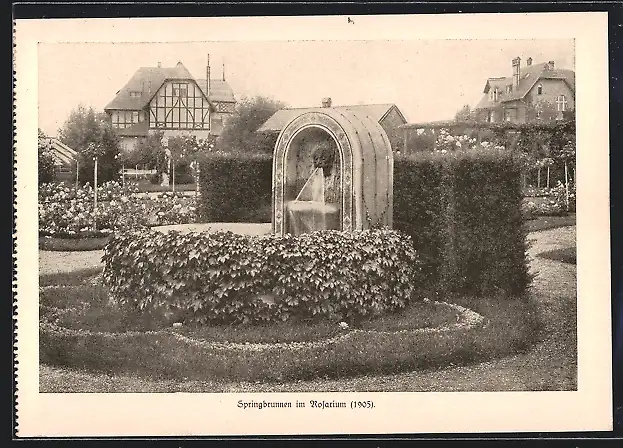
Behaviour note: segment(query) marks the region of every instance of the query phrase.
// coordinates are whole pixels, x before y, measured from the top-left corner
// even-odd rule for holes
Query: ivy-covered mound
[[[296,236],[248,236],[227,232],[182,234],[174,232],[163,233],[151,230],[131,231],[115,234],[105,248],[103,278],[113,298],[119,305],[159,316],[174,322],[197,323],[227,323],[269,321],[285,321],[291,318],[304,319],[325,317],[350,320],[363,316],[377,315],[403,307],[414,296],[415,286],[421,282],[420,265],[410,237],[393,230],[382,229],[357,232],[322,231]]]

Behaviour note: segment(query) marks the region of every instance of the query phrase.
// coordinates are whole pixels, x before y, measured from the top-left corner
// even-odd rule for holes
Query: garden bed
[[[524,351],[534,343],[538,334],[537,319],[528,302],[522,300],[504,301],[498,299],[456,298],[453,304],[430,301],[416,302],[394,314],[363,320],[346,328],[331,320],[275,322],[256,325],[186,325],[175,327],[142,315],[129,315],[109,303],[107,290],[99,281],[99,273],[93,269],[84,272],[40,277],[40,361],[47,365],[116,374],[131,374],[153,378],[185,379],[192,380],[276,381],[353,376],[369,373],[386,373],[466,364]]]
[[[87,238],[60,238],[48,236],[39,236],[39,250],[48,251],[87,251],[103,249],[109,240],[111,236],[102,236]]]

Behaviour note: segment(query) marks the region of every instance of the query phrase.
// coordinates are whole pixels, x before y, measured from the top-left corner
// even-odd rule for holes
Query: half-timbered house
[[[128,151],[132,150],[140,139],[156,131],[162,131],[166,137],[185,134],[195,135],[199,138],[206,138],[210,135],[219,135],[228,119],[234,113],[235,101],[232,89],[225,80],[224,69],[222,79],[211,79],[210,66],[208,61],[205,79],[196,79],[180,61],[173,67],[162,67],[160,63],[155,67],[140,67],[123,88],[118,91],[115,97],[105,108],[112,126],[118,133],[123,148]]]

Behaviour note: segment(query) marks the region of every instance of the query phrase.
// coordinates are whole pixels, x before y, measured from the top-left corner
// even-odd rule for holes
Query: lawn
[[[576,217],[575,213],[571,213],[565,216],[540,216],[530,220],[526,221],[527,232],[536,232],[563,227],[572,226],[576,225]]]
[[[577,259],[577,247],[564,247],[566,248],[556,249],[540,253],[538,256],[544,258],[565,263],[576,265]]]
[[[535,241],[530,250],[532,258],[532,269],[538,273],[533,286],[533,298],[543,326],[536,345],[529,344],[519,351],[517,346],[497,352],[498,358],[472,359],[470,364],[449,360],[445,366],[430,366],[426,369],[404,367],[393,372],[378,372],[335,378],[325,375],[315,379],[288,380],[284,378],[269,382],[247,381],[233,381],[223,378],[201,379],[154,376],[146,372],[139,374],[126,371],[87,370],[42,364],[40,368],[40,392],[268,392],[343,391],[503,391],[552,390],[575,390],[577,386],[576,283],[576,270],[574,264],[556,263],[536,255],[543,251],[572,246],[575,240],[575,228],[563,227],[555,230],[546,230],[530,236]],[[511,319],[500,321],[495,329],[481,338],[480,343],[485,346],[483,339],[489,337],[489,344],[506,335],[508,328],[514,324]],[[40,285],[82,283],[77,277],[66,274],[43,277]],[[83,275],[93,275],[98,272],[95,268]],[[484,316],[489,312],[486,307],[479,310]]]
[[[290,321],[276,324],[196,327],[188,326],[173,328],[142,314],[133,314],[110,305],[106,289],[97,282],[96,271],[92,270],[41,277],[40,315],[43,322],[40,335],[40,360],[45,365],[66,368],[79,368],[95,374],[136,375],[140,377],[179,381],[184,378],[195,381],[259,381],[267,384],[288,381],[355,377],[371,373],[380,374],[413,370],[425,370],[467,364],[525,351],[536,342],[538,335],[538,317],[529,301],[470,298],[457,298],[453,300],[459,307],[427,301],[415,302],[404,310],[393,315],[366,319],[356,328],[342,329],[335,321]],[[474,318],[465,309],[472,309],[488,318],[485,325],[472,325],[469,320]]]

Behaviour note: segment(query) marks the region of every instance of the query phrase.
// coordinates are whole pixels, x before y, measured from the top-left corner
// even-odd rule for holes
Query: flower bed
[[[523,216],[527,219],[531,219],[538,216],[561,216],[565,215],[569,212],[575,212],[575,203],[576,191],[575,184],[569,183],[569,206],[567,209],[567,198],[565,185],[559,182],[555,188],[534,190],[531,192],[536,195],[529,197],[524,197],[522,204],[522,210]]]
[[[75,189],[62,184],[44,184],[39,188],[39,235],[59,238],[99,238],[107,236],[113,232],[156,225],[188,224],[195,221],[195,197],[165,194],[157,198],[138,194],[134,185],[123,188],[119,184],[110,182],[98,187],[98,203],[95,209],[94,192],[90,185]]]
[[[56,238],[49,236],[39,237],[39,250],[48,251],[84,251],[99,250],[103,249],[110,239],[110,236],[100,236],[69,238]]]

